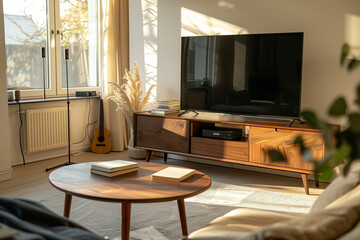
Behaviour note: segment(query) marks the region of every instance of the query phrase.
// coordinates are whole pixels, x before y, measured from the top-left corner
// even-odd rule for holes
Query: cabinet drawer
[[[287,130],[271,128],[251,127],[249,136],[250,150],[250,161],[255,163],[299,169],[308,170],[313,170],[313,164],[306,162],[302,159],[299,148],[294,146],[293,143],[297,136],[302,136],[305,146],[310,147],[313,153],[313,158],[320,161],[324,155],[325,148],[321,132],[311,132]],[[287,158],[287,162],[272,162],[266,151],[271,149],[276,149],[283,153]]]
[[[151,148],[176,152],[189,153],[189,123],[187,120],[166,118],[153,116],[145,116],[137,115],[136,128],[136,146]]]
[[[220,158],[238,160],[245,161],[249,161],[249,147],[248,142],[238,141],[230,141],[218,139],[205,138],[201,137],[191,137],[191,153],[196,154]]]

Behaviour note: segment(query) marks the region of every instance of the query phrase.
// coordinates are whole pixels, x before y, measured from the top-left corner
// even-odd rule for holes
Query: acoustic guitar
[[[104,100],[100,99],[100,117],[99,128],[94,130],[94,138],[91,145],[91,150],[95,153],[107,153],[111,151],[110,133],[109,130],[105,129],[104,126],[104,116],[103,105],[103,101]]]

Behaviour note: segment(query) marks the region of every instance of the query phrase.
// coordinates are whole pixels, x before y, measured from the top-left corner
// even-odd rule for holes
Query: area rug
[[[291,213],[292,215],[303,214],[308,212],[315,199],[309,197],[261,190],[253,188],[237,186],[238,185],[225,184],[217,182],[214,182],[209,190],[197,196],[190,198],[184,200],[187,202],[194,202],[203,204],[218,205],[236,207],[243,207],[260,209]]]
[[[217,182],[213,182],[211,188],[205,192],[191,198],[185,199],[188,229],[190,233],[205,226],[212,220],[238,207],[243,207],[272,210],[286,213],[296,215],[307,213],[315,199],[310,197],[268,191]],[[132,204],[130,236],[131,240],[155,240],[178,239],[182,239],[181,229],[177,205],[176,201],[146,204]],[[73,197],[70,218],[86,227],[96,233],[102,236],[107,236],[113,239],[121,236],[121,211],[120,204],[103,202]],[[64,192],[39,201],[43,204],[58,214],[62,214],[64,203]]]
[[[167,238],[157,230],[154,226],[149,226],[151,227],[148,227],[136,230],[130,232],[130,240],[170,240]],[[114,240],[121,240],[121,238],[120,236],[113,239]]]

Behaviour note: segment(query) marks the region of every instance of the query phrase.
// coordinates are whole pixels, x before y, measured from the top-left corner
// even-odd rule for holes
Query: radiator
[[[26,110],[26,140],[27,152],[30,153],[39,152],[63,147],[67,146],[67,132],[67,108],[47,108],[45,109],[38,109]]]

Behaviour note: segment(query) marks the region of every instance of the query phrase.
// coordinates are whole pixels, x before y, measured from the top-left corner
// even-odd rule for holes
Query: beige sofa
[[[341,175],[334,180],[325,190],[314,203],[308,214],[300,216],[292,216],[288,214],[270,211],[244,208],[239,208],[232,211],[223,216],[216,219],[209,223],[209,225],[190,234],[188,239],[201,240],[206,239],[210,240],[221,239],[245,239],[249,240],[274,239],[289,239],[293,240],[310,239],[314,239],[318,240],[325,239],[333,239],[350,240],[360,239],[360,163],[355,163],[346,178]]]

